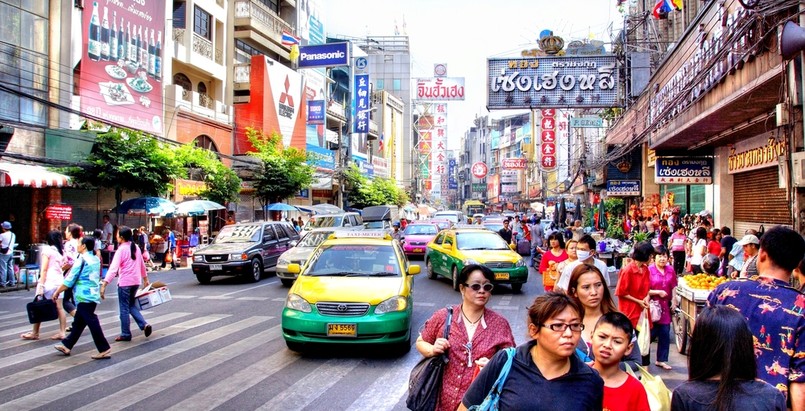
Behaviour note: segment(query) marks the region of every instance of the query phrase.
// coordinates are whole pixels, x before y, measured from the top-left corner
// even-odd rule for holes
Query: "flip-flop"
[[[51,340],[58,341],[62,340],[67,337],[64,336],[54,335],[50,337]]]
[[[38,334],[34,334],[30,332],[19,335],[21,336],[19,337],[24,340],[39,340],[39,338]]]
[[[671,370],[673,369],[672,366],[668,365],[667,363],[661,362],[656,362],[655,365],[665,370]]]
[[[91,357],[92,359],[97,360],[106,359],[110,359],[111,357],[111,347],[110,349],[92,356]]]
[[[71,350],[61,344],[57,344],[59,345],[55,345],[54,348],[62,353],[66,356],[69,356],[71,352]]]

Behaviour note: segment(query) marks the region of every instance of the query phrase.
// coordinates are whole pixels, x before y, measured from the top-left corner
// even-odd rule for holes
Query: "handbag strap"
[[[447,311],[447,315],[445,324],[444,329],[443,338],[448,339],[453,315],[453,308],[452,306],[448,306],[446,307]]]
[[[500,371],[498,377],[484,400],[480,405],[471,407],[472,410],[488,410],[497,409],[497,403],[499,400],[501,391],[512,365],[516,350],[513,346],[505,349],[507,359]]]

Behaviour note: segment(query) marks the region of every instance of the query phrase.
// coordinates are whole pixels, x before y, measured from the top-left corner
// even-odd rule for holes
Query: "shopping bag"
[[[660,301],[653,299],[649,301],[650,306],[651,322],[657,322],[661,320],[662,314],[662,307]]]
[[[638,346],[641,353],[649,353],[650,343],[651,340],[650,335],[650,327],[648,310],[643,310],[637,324],[638,334]]]
[[[623,363],[626,368],[626,372],[636,378],[638,378],[646,391],[651,411],[671,411],[671,392],[664,383],[661,377],[653,375],[645,368],[636,364],[640,376],[635,375],[628,363]]]
[[[55,302],[50,299],[46,299],[43,295],[36,295],[33,301],[27,304],[27,310],[29,323],[34,324],[58,319],[58,309]]]
[[[172,254],[173,254],[172,252],[168,252],[165,254],[164,261],[167,263],[172,263],[174,259]]]

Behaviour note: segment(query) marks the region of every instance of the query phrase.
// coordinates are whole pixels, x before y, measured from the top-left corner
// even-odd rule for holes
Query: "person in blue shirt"
[[[79,257],[73,265],[70,271],[65,277],[63,282],[54,293],[52,297],[53,301],[57,301],[61,293],[69,289],[73,288],[73,297],[77,305],[76,312],[72,328],[69,335],[58,344],[53,347],[65,355],[70,355],[71,350],[78,340],[83,332],[84,328],[89,328],[98,353],[90,358],[97,359],[111,359],[111,348],[105,337],[95,310],[101,299],[100,288],[100,276],[101,264],[94,252],[96,241],[94,237],[83,237],[78,247]]]
[[[167,250],[161,266],[162,269],[166,268],[166,264],[169,254],[170,258],[171,269],[174,270],[176,269],[175,253],[176,247],[176,239],[174,234],[172,230],[166,228],[165,233],[165,238],[168,245],[168,249]]]

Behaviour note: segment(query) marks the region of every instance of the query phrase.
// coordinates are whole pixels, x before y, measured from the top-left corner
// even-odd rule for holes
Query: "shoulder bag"
[[[409,387],[406,405],[410,410],[417,411],[430,411],[436,409],[439,399],[443,377],[444,370],[448,360],[448,354],[441,354],[439,355],[423,359],[412,369],[409,379]],[[453,308],[448,306],[447,309],[448,312],[444,328],[443,338],[448,339],[453,313]]]
[[[500,397],[500,393],[511,368],[516,349],[513,346],[504,350],[507,355],[507,360],[500,372],[500,374],[482,403],[479,405],[474,405],[468,408],[469,411],[498,411],[498,404]]]
[[[34,324],[58,319],[58,310],[55,302],[49,299],[45,299],[43,295],[36,295],[33,301],[28,303],[26,308],[27,308],[29,323]]]

